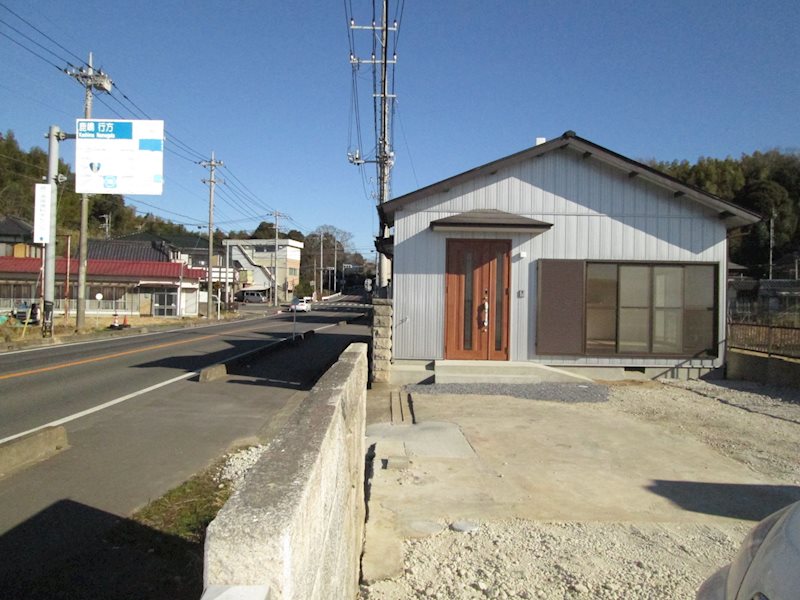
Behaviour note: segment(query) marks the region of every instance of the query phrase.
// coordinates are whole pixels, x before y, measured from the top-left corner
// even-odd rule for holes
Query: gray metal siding
[[[532,360],[558,364],[634,364],[629,358],[573,359],[535,356],[536,262],[539,258],[703,262],[720,264],[720,313],[724,313],[726,231],[714,213],[687,199],[675,198],[671,192],[565,149],[499,170],[496,174],[475,179],[419,201],[396,213],[394,277],[395,308],[394,356],[399,359],[443,359],[445,238],[512,239],[510,338],[511,361]],[[527,234],[433,232],[429,227],[430,221],[470,210],[494,208],[554,224],[549,231],[532,238]],[[635,361],[642,366],[668,364],[658,358]],[[724,333],[724,314],[720,315],[720,331]]]

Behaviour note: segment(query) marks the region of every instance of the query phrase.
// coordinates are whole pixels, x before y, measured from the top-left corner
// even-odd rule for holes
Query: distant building
[[[278,301],[285,301],[292,297],[295,286],[299,283],[301,255],[304,243],[290,239],[277,239],[277,271],[275,267],[276,263],[275,239],[251,239],[247,240],[227,239],[222,241],[228,254],[227,261],[239,271],[240,281],[244,284],[242,288],[265,290],[271,298],[276,288]]]
[[[31,257],[42,257],[42,246],[33,244],[33,228],[31,224],[20,218],[12,216],[0,215],[0,256]]]
[[[190,268],[179,262],[169,262],[106,260],[90,259],[87,263],[87,300],[86,313],[91,314],[124,314],[154,316],[198,316],[200,303],[199,292],[201,280],[205,278],[205,270]],[[9,310],[20,301],[36,302],[41,295],[41,259],[35,258],[0,257],[0,310]],[[59,257],[56,261],[56,294],[55,313],[62,314],[67,311],[74,315],[77,296],[77,260]],[[97,300],[97,294],[102,294],[102,299]]]

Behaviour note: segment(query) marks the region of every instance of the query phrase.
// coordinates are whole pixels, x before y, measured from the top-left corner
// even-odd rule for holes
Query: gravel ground
[[[414,598],[460,599],[497,598],[555,599],[591,598],[621,600],[694,598],[694,589],[716,566],[730,559],[748,528],[740,525],[726,528],[697,525],[562,523],[546,523],[515,520],[482,524],[476,531],[461,533],[449,530],[435,536],[406,542],[405,575],[399,580],[381,582],[362,588],[362,598],[396,600]]]
[[[509,396],[514,398],[555,401],[575,403],[584,402],[604,402],[608,400],[608,386],[599,384],[548,383],[526,384],[510,384],[496,383],[474,384],[453,384],[408,385],[405,389],[412,394],[415,392],[423,394]]]
[[[221,483],[228,483],[234,489],[238,489],[243,482],[248,471],[257,461],[266,449],[267,445],[258,445],[248,447],[226,455],[226,460],[216,476],[216,480]]]
[[[362,599],[460,598],[653,599],[693,598],[698,585],[715,570],[731,560],[752,523],[739,521],[712,524],[547,522],[517,520],[484,523],[469,533],[447,530],[433,536],[405,542],[405,575],[396,580],[378,582],[361,588]],[[666,430],[700,440],[746,466],[763,479],[800,486],[800,390],[770,387],[742,382],[669,381],[663,384],[652,382],[588,386],[588,393],[559,386],[549,399],[559,399],[573,392],[595,396],[597,387],[606,389],[610,406],[626,414],[663,426]],[[536,386],[507,386],[524,397],[541,398],[543,388]],[[454,393],[451,386],[424,386],[426,393],[437,387],[448,387],[447,393]]]

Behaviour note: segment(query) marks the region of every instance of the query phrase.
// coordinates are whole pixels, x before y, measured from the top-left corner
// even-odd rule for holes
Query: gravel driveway
[[[688,518],[642,519],[640,514],[625,515],[625,506],[596,518],[583,514],[577,520],[526,518],[481,518],[464,532],[442,526],[441,531],[430,535],[407,536],[403,544],[405,574],[393,580],[378,581],[362,588],[362,598],[396,600],[411,598],[548,598],[657,599],[690,598],[701,581],[732,558],[743,536],[767,507],[754,496],[726,512],[706,516],[701,490],[690,487],[684,497],[667,494],[676,512],[685,511]],[[608,384],[608,402],[588,406],[615,413],[621,421],[651,428],[662,443],[667,440],[676,447],[703,449],[717,458],[708,479],[713,482],[718,464],[731,465],[730,473],[740,472],[757,484],[731,483],[731,496],[742,490],[772,492],[771,501],[800,498],[800,391],[727,381],[719,383],[674,381]],[[478,434],[464,430],[471,443]],[[698,486],[710,485],[695,477]],[[733,481],[724,474],[720,481]],[[535,506],[528,511],[537,515]]]

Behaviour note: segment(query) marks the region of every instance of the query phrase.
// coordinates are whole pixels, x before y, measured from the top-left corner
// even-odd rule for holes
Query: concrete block
[[[390,371],[372,371],[372,381],[378,383],[388,383],[390,379]]]
[[[392,316],[375,316],[373,319],[373,327],[386,327],[391,328],[393,319]]]
[[[370,518],[367,524],[364,548],[361,564],[362,581],[368,585],[384,579],[393,579],[403,575],[404,570],[403,555],[403,539],[398,533],[393,515],[389,511],[379,504],[370,504]]]
[[[220,586],[214,585],[207,588],[202,595],[201,600],[269,600],[269,590],[268,586],[257,585],[253,586],[238,585],[226,586]]]
[[[208,590],[213,586],[268,586],[271,600],[307,600],[356,597],[358,592],[359,557],[362,547],[365,512],[363,480],[364,473],[367,367],[366,344],[352,344],[323,376],[288,420],[283,435],[278,435],[252,469],[245,484],[223,507],[208,528],[205,549],[204,584]],[[288,434],[302,430],[302,436]]]
[[[373,306],[373,313],[374,317],[385,316],[391,317],[393,313],[393,306],[379,305],[377,306]]]
[[[406,456],[390,456],[385,459],[382,459],[382,467],[387,470],[403,470],[407,469],[410,465],[410,459]]]
[[[391,327],[383,326],[373,326],[372,333],[373,339],[380,337],[391,338],[392,334],[392,330]]]
[[[199,376],[199,382],[209,382],[223,378],[227,376],[227,369],[225,364],[215,364],[217,365],[212,365],[201,370]]]
[[[373,361],[391,361],[392,357],[392,352],[390,349],[382,348],[374,348],[372,353]]]
[[[373,306],[373,307],[378,306],[392,306],[393,304],[393,299],[381,298],[374,298],[372,302]]]
[[[391,338],[382,337],[373,338],[373,348],[380,349],[392,349],[392,342]]]
[[[68,447],[67,435],[64,426],[56,426],[43,429],[0,445],[0,477],[7,475],[15,471],[45,459]]]

